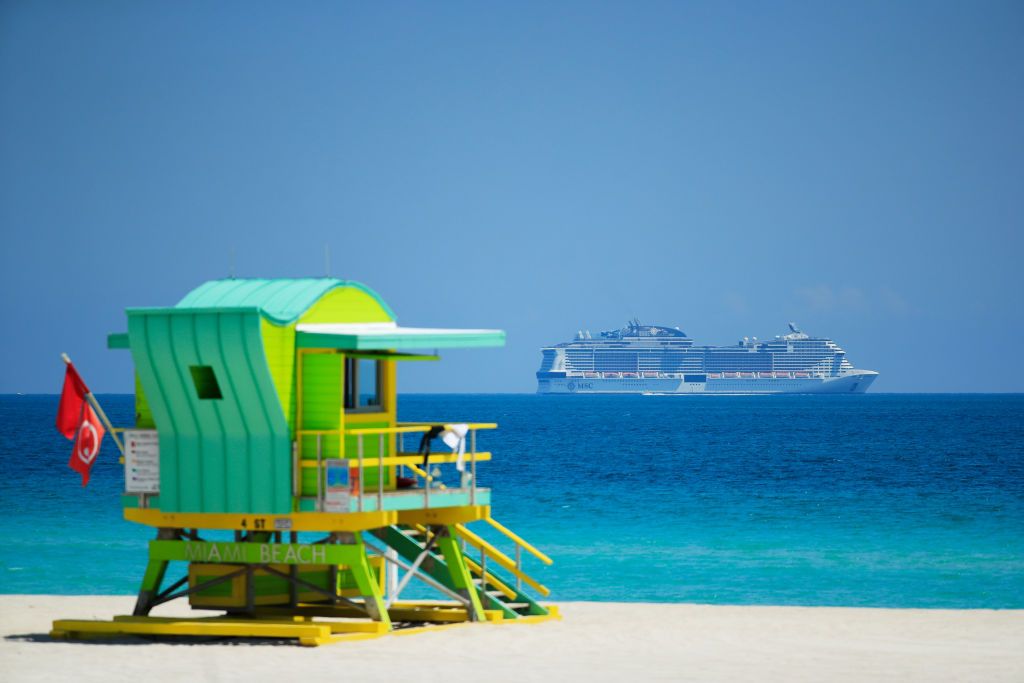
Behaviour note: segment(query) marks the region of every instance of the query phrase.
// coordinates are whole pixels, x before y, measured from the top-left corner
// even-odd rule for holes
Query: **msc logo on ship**
[[[570,392],[575,392],[577,388],[577,387],[575,383],[570,381],[567,385],[567,390]]]

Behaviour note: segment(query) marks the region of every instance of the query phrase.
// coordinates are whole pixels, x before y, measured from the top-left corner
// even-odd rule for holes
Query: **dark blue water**
[[[757,604],[1024,608],[1024,395],[870,395],[861,396],[741,397],[642,397],[495,395],[402,396],[399,410],[402,420],[499,422],[499,431],[481,434],[480,448],[494,451],[495,461],[481,465],[480,483],[494,487],[493,515],[556,558],[552,567],[529,566],[559,600],[627,600]],[[152,530],[122,521],[118,499],[123,480],[115,449],[108,441],[86,489],[66,464],[71,446],[53,430],[56,396],[3,396],[0,407],[0,593],[135,593]],[[107,396],[100,399],[116,424],[128,424],[133,415],[130,396]]]

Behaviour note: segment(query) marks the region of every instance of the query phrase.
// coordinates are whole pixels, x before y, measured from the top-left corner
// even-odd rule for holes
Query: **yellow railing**
[[[424,508],[429,508],[431,489],[447,490],[446,486],[430,473],[421,467],[422,455],[404,452],[401,446],[401,437],[405,434],[425,433],[439,423],[399,423],[390,427],[359,427],[347,429],[297,429],[295,433],[297,438],[293,450],[293,494],[297,497],[301,495],[301,470],[306,469],[316,469],[316,506],[319,511],[323,509],[324,487],[323,474],[328,462],[335,463],[344,462],[346,467],[358,469],[357,509],[362,513],[364,505],[364,469],[367,465],[378,469],[376,496],[379,510],[383,509],[384,493],[383,467],[398,466],[408,469],[423,480]],[[457,424],[465,424],[468,428],[469,447],[461,458],[457,454],[439,453],[430,455],[430,464],[450,464],[462,460],[469,463],[470,473],[463,472],[461,479],[461,488],[469,488],[471,505],[476,505],[476,463],[491,460],[491,452],[476,452],[476,431],[482,429],[497,429],[497,423],[444,423],[443,427],[447,430]],[[323,455],[323,440],[324,436],[337,437],[340,441],[349,436],[356,438],[356,457],[328,458]],[[302,458],[302,438],[308,436],[316,436],[316,460]],[[376,457],[364,458],[364,438],[378,436],[379,442]],[[385,437],[392,435],[399,436],[399,445],[395,454],[386,456]]]
[[[495,423],[409,423],[401,422],[395,427],[350,428],[344,431],[345,435],[369,435],[390,434],[423,433],[438,425],[448,429],[457,424],[466,424],[470,431],[495,429],[499,426]]]
[[[464,455],[464,459],[470,461],[470,471],[469,476],[471,496],[471,505],[476,503],[476,462],[490,459],[490,453],[485,453],[486,457],[479,457],[484,454],[476,452],[476,431],[494,429],[498,427],[497,423],[447,423],[442,426],[449,430],[454,424],[465,424],[468,428],[468,435],[470,442],[469,453]],[[409,422],[399,422],[395,428],[399,434],[412,433],[425,433],[439,423]],[[413,464],[409,465],[409,469],[424,480],[424,488],[428,489],[435,479],[430,473]],[[432,454],[431,458],[434,462],[443,463],[458,462],[458,455],[445,455],[437,456]],[[464,489],[466,485],[466,476],[463,476],[461,484]],[[442,482],[437,486],[441,490],[448,489]],[[350,430],[355,432],[360,430]]]
[[[399,453],[393,456],[386,456],[381,459],[374,457],[369,464],[374,467],[382,459],[384,466],[403,466],[418,469],[417,465],[422,462],[422,455],[414,453]],[[430,457],[430,464],[449,464],[457,462],[458,456],[454,454],[442,453],[432,453]],[[469,462],[471,457],[480,462],[492,460],[491,452],[479,452],[474,454],[466,453],[464,457],[465,461]],[[358,467],[360,461],[356,458],[330,458],[332,462],[346,462],[349,467]],[[299,463],[301,468],[317,468],[317,462],[310,460],[304,460]]]
[[[547,565],[553,564],[553,560],[548,556],[513,532],[509,529],[492,518],[488,516],[484,520],[515,543],[517,547],[517,555],[519,547],[536,556],[542,562]]]
[[[461,524],[456,524],[455,529],[459,537],[481,552],[482,560],[480,564],[482,571],[486,571],[485,557],[492,560],[515,576],[518,582],[522,581],[531,586],[543,596],[549,596],[550,590],[525,573],[522,569],[521,557],[517,551],[517,561],[510,558],[487,541]]]

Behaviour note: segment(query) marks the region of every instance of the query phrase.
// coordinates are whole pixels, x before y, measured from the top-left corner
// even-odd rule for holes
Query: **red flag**
[[[70,362],[66,366],[66,371],[61,398],[56,419],[57,428],[67,439],[74,439],[81,423],[85,401],[85,396],[90,392]]]
[[[88,482],[92,465],[100,448],[101,442],[105,434],[105,429],[90,405],[86,403],[82,407],[81,420],[75,440],[72,454],[68,466],[82,475],[82,486],[86,486]]]
[[[82,486],[87,485],[92,465],[98,452],[106,430],[87,401],[89,390],[71,363],[67,362],[64,383],[56,420],[57,429],[68,439],[74,439],[74,447],[68,466],[82,475]]]

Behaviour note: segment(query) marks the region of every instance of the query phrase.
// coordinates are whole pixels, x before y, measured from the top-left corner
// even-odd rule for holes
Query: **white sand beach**
[[[287,641],[250,643],[234,640],[198,644],[156,643],[130,638],[112,642],[61,642],[47,637],[54,618],[104,618],[131,612],[132,597],[0,595],[0,678],[4,681],[201,681],[364,680],[600,680],[643,679],[666,680],[879,681],[1024,681],[1024,611],[770,607],[627,603],[561,603],[563,619],[536,624],[460,625],[430,632],[305,648]],[[165,606],[158,614],[187,614],[187,606]]]

